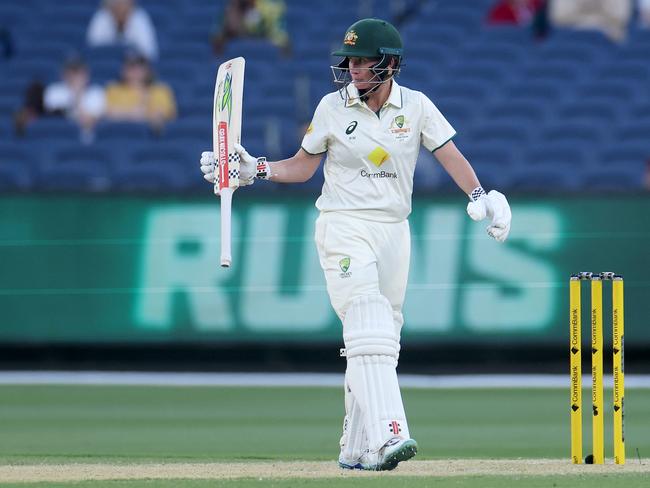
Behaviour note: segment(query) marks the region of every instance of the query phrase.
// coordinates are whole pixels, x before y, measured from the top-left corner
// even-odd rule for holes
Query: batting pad
[[[346,378],[345,391],[345,405],[346,413],[343,425],[343,433],[340,442],[340,459],[349,464],[356,464],[367,447],[368,442],[365,432],[363,414],[358,403],[352,393]]]
[[[396,370],[399,347],[399,335],[396,329],[391,306],[387,299],[381,295],[368,295],[355,298],[347,311],[343,325],[347,357],[347,365],[346,378],[352,394],[356,400],[363,415],[366,434],[370,451],[377,451],[391,438],[397,436],[408,438],[409,434],[397,378]]]

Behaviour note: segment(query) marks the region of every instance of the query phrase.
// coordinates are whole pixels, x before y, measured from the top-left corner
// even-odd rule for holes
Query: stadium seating
[[[486,26],[484,17],[493,0],[456,0],[452,2],[410,2],[335,0],[324,2],[288,2],[285,23],[291,38],[292,56],[287,58],[278,48],[260,39],[238,39],[230,42],[219,57],[212,54],[209,36],[217,29],[226,0],[139,0],[156,25],[161,57],[154,65],[158,79],[170,85],[176,94],[179,118],[158,135],[141,125],[100,123],[93,143],[84,147],[78,128],[64,119],[44,118],[29,126],[22,139],[13,134],[12,115],[20,106],[26,86],[35,79],[47,83],[58,79],[62,62],[71,52],[81,52],[89,63],[94,82],[106,83],[119,77],[125,49],[119,47],[85,48],[86,27],[99,2],[76,0],[54,3],[43,0],[22,0],[18,2],[0,2],[0,22],[10,27],[16,42],[16,57],[0,61],[0,189],[22,191],[38,186],[54,191],[189,191],[202,182],[194,167],[201,150],[210,149],[212,98],[216,68],[225,58],[242,55],[247,59],[243,139],[250,153],[284,158],[299,148],[300,130],[323,95],[334,90],[328,65],[335,60],[328,56],[355,15],[399,18],[396,6],[405,5],[412,9],[399,27],[405,42],[404,68],[398,82],[427,93],[459,132],[456,140],[487,185],[503,188],[603,189],[615,191],[641,188],[650,149],[650,64],[650,32],[633,27],[628,42],[617,46],[596,32],[554,29],[546,40],[535,39],[527,28]],[[321,175],[300,188],[314,190],[323,183]],[[452,186],[445,178],[432,178],[440,188]],[[267,185],[268,191],[277,191],[278,186]]]

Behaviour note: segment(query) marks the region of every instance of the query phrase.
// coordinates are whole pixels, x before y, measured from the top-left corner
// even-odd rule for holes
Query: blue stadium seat
[[[478,174],[482,184],[486,188],[508,188],[511,184],[511,180],[514,169],[520,156],[520,152],[517,148],[499,142],[495,143],[472,143],[459,145],[459,148],[463,154],[470,162]]]
[[[648,67],[648,60],[650,60],[650,54],[646,53],[646,62],[624,61],[620,61],[615,63],[609,64],[601,69],[597,74],[597,79],[605,81],[614,81],[626,83],[629,82],[638,82],[647,84],[650,79],[650,70]]]
[[[644,166],[637,168],[624,166],[609,169],[597,168],[596,169],[590,168],[585,171],[583,183],[584,188],[590,190],[628,191],[631,189],[642,189],[644,182]]]
[[[540,81],[555,82],[565,84],[579,80],[585,75],[585,68],[577,65],[571,61],[562,61],[555,59],[542,59],[525,67],[523,73],[526,79],[534,81]]]
[[[629,116],[630,118],[630,122],[636,122],[636,121],[645,123],[650,121],[650,102],[646,103],[637,104],[630,108]]]
[[[159,61],[164,63],[189,62],[196,64],[196,60],[209,59],[212,57],[212,50],[207,38],[202,41],[182,40],[169,39],[171,41],[161,46],[162,57]]]
[[[626,104],[632,102],[636,95],[636,89],[630,82],[612,81],[596,81],[582,84],[577,87],[576,93],[580,100],[597,100],[606,101],[612,104]]]
[[[134,142],[139,142],[149,140],[151,136],[151,130],[146,123],[118,122],[105,121],[97,125],[96,130],[96,139],[101,142],[111,141],[116,142],[123,142],[127,144]]]
[[[5,121],[9,121],[10,114],[13,114],[16,110],[20,108],[22,101],[20,97],[12,94],[7,94],[0,92],[0,113]]]
[[[225,47],[222,61],[239,56],[245,57],[249,62],[278,61],[282,58],[279,48],[266,39],[246,38],[237,38],[230,41]]]
[[[601,125],[593,120],[589,122],[563,122],[565,121],[547,123],[541,130],[541,140],[545,142],[556,143],[572,143],[577,146],[584,145],[589,145],[596,146],[603,141],[606,133]]]
[[[486,44],[474,41],[474,42],[463,45],[460,50],[460,55],[459,59],[466,60],[479,60],[483,63],[487,62],[511,68],[520,64],[524,60],[527,53],[526,49],[522,46],[516,44],[502,43],[490,43]],[[467,64],[473,64],[468,62]]]
[[[43,117],[28,125],[25,134],[26,139],[31,140],[53,140],[57,142],[65,141],[70,142],[78,141],[80,137],[80,129],[78,125],[62,116],[50,116]]]
[[[27,28],[21,32],[21,36],[28,37],[32,39],[39,39],[43,42],[59,42],[68,44],[71,48],[76,49],[80,48],[85,45],[86,39],[86,30],[89,19],[81,25],[75,22],[68,22],[67,19],[61,19],[55,23],[50,23],[45,27],[38,23],[33,26]]]
[[[75,49],[67,43],[63,42],[52,41],[44,43],[39,38],[19,43],[16,49],[16,55],[24,59],[36,62],[44,61],[45,63],[49,63],[53,61],[57,61],[62,64],[66,57],[74,53]]]
[[[195,117],[189,116],[188,117],[180,118],[167,124],[164,129],[164,137],[168,140],[184,139],[201,138],[205,140],[205,144],[211,143],[212,137],[212,118]]]
[[[577,122],[603,124],[608,123],[610,124],[616,122],[620,115],[620,110],[618,106],[603,100],[582,100],[571,102],[561,105],[557,112],[559,120],[569,122]]]
[[[13,78],[33,80],[39,80],[46,83],[59,79],[60,65],[60,60],[45,60],[23,59],[17,57],[10,61],[7,67],[6,74],[8,78]]]
[[[487,83],[471,80],[459,80],[455,81],[443,82],[436,86],[432,86],[429,95],[434,101],[441,101],[444,99],[452,99],[465,98],[471,100],[475,103],[480,103],[486,100],[490,92],[490,89]]]
[[[176,191],[186,189],[189,184],[191,175],[196,173],[197,162],[200,154],[190,153],[179,145],[171,143],[160,143],[153,145],[142,145],[134,147],[125,159],[119,161],[113,174],[115,187],[123,191],[161,191],[167,189]]]
[[[32,188],[33,180],[32,169],[33,165],[30,159],[30,154],[27,148],[17,143],[0,142],[0,191],[25,191]]]
[[[567,171],[556,167],[526,167],[517,170],[512,177],[511,183],[512,187],[522,192],[533,191],[543,193],[555,193],[565,191],[574,190],[580,188],[583,182],[582,172]]]
[[[107,150],[97,147],[88,147],[77,145],[64,145],[50,152],[48,147],[41,146],[41,158],[39,166],[39,185],[48,190],[73,190],[97,192],[110,190],[111,182],[109,170],[110,162],[110,154]]]
[[[650,129],[650,121],[644,121],[642,122],[631,123],[619,125],[616,135],[616,141],[627,144],[630,143],[647,144],[649,139]]]
[[[496,63],[480,61],[470,64],[461,63],[454,66],[449,66],[449,79],[463,80],[467,79],[478,80],[482,82],[488,82],[492,84],[501,84],[506,77],[512,76],[512,69],[503,69],[501,65]]]
[[[523,29],[519,26],[501,25],[487,25],[478,34],[478,39],[484,43],[494,44],[493,43],[516,45],[533,45],[532,33],[527,29]]]
[[[494,122],[488,125],[481,124],[471,128],[470,133],[472,144],[499,143],[504,145],[504,147],[523,145],[532,140],[533,128],[529,126],[515,123]]]
[[[539,103],[543,105],[548,105],[550,99],[556,103],[561,100],[566,96],[567,86],[561,83],[546,81],[536,81],[520,81],[505,85],[500,91],[503,97],[508,100],[535,102]]]
[[[458,98],[445,98],[439,101],[434,97],[434,103],[438,108],[446,119],[458,130],[462,131],[465,127],[469,127],[474,120],[475,116],[475,110],[472,101],[464,97]]]
[[[614,169],[621,167],[642,168],[650,161],[650,137],[644,142],[631,142],[627,143],[619,141],[616,141],[604,147],[599,153],[598,160],[601,167]]]
[[[551,141],[544,143],[540,143],[527,147],[523,155],[523,161],[529,168],[540,168],[551,169],[565,172],[578,173],[592,161],[589,154],[589,147],[585,146],[577,147],[576,144]]]
[[[120,66],[122,65],[126,54],[129,50],[126,46],[122,45],[88,46],[84,44],[82,55],[92,67],[95,60],[106,63],[111,62]]]
[[[523,100],[516,100],[512,101],[508,100],[490,104],[485,107],[483,113],[484,119],[490,123],[494,121],[515,124],[527,124],[544,122],[548,115],[548,109],[546,105],[538,102]]]

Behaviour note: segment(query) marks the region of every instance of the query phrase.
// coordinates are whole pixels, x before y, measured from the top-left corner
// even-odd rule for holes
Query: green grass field
[[[301,486],[334,488],[339,486],[410,487],[565,486],[569,487],[598,486],[598,480],[606,481],[606,486],[647,487],[648,473],[628,472],[650,453],[650,390],[629,390],[626,395],[626,437],[628,464],[624,467],[610,467],[610,473],[589,474],[590,466],[572,467],[568,464],[569,439],[568,390],[538,389],[405,390],[403,394],[413,436],[421,446],[417,460],[469,459],[512,459],[523,465],[547,458],[565,461],[567,471],[532,477],[517,471],[511,474],[487,473],[447,476],[444,471],[429,477],[406,471],[411,462],[391,473],[342,473],[335,469],[343,410],[342,389],[322,388],[127,387],[89,386],[0,386],[0,482],[2,486],[111,487],[172,486],[176,487],[267,486]],[[324,461],[313,466],[328,466],[325,475],[282,478],[252,474],[250,479],[148,479],[147,474],[138,479],[111,481],[53,482],[9,484],[5,469],[38,465],[70,466],[76,463],[116,466],[157,463],[240,463],[272,470],[272,462]],[[585,414],[585,455],[590,444],[590,417]],[[606,453],[611,458],[611,423],[608,411]]]

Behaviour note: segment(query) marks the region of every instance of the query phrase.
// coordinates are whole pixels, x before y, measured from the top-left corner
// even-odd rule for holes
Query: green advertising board
[[[219,205],[215,198],[169,199],[158,197],[72,196],[6,196],[0,200],[0,341],[4,343],[118,343],[129,342],[202,343],[233,341],[303,341],[340,340],[340,325],[330,306],[313,241],[313,225],[317,214],[312,198],[268,196],[257,200],[252,192],[235,195],[233,222],[233,265],[229,270],[219,267]],[[650,345],[650,305],[649,198],[535,198],[511,197],[513,224],[509,240],[501,245],[485,235],[485,223],[474,223],[467,217],[462,196],[416,199],[411,219],[412,259],[405,309],[404,341],[530,341],[564,344],[568,333],[568,279],[571,271],[615,271],[625,276],[626,325],[627,341]]]

